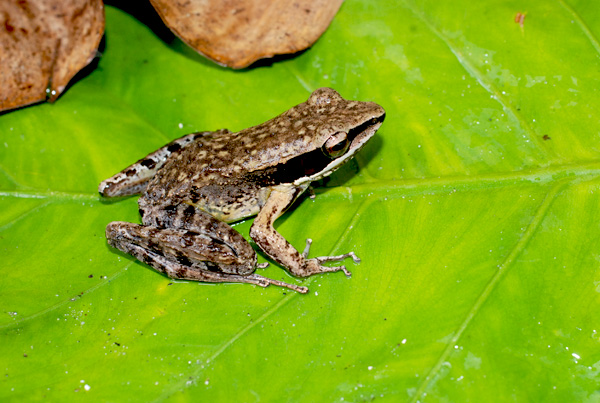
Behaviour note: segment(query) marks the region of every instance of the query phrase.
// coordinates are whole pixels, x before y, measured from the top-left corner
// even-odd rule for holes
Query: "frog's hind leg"
[[[244,276],[227,274],[216,272],[197,270],[170,260],[158,254],[131,243],[122,243],[117,248],[129,254],[158,271],[164,273],[169,277],[175,279],[192,280],[202,282],[207,282],[216,283],[220,282],[235,283],[248,283],[257,285],[263,287],[274,285],[288,288],[301,293],[308,293],[307,287],[293,285],[280,281],[271,279],[255,274]]]
[[[249,283],[265,287],[271,284],[288,288],[301,293],[309,292],[307,288],[271,279],[252,273],[256,262],[256,255],[249,261],[244,257],[237,256],[237,252],[221,242],[215,240],[208,236],[181,229],[165,229],[124,222],[112,222],[107,226],[106,233],[109,244],[147,264],[171,278],[216,283],[220,282]],[[204,259],[209,259],[201,255],[210,250],[210,261]],[[215,271],[217,266],[221,269],[225,268],[228,272]],[[249,274],[237,274],[249,271]]]
[[[171,155],[178,152],[202,137],[212,134],[219,134],[228,133],[228,130],[224,129],[217,132],[199,132],[186,135],[173,141],[144,157],[115,175],[107,179],[100,183],[98,190],[101,195],[107,197],[112,197],[127,196],[142,193],[150,180],[160,168],[164,165]]]

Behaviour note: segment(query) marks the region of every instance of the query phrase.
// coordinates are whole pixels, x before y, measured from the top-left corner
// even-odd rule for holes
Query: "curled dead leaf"
[[[73,76],[93,60],[104,31],[104,12],[102,0],[21,0],[17,1],[0,1],[0,111],[18,107],[45,100],[54,101],[63,91]]]
[[[298,52],[312,45],[327,28],[344,0],[282,0],[276,1],[258,0],[150,0],[165,23],[185,42],[200,53],[218,63],[237,69],[246,67],[258,60],[280,54],[286,54]]]

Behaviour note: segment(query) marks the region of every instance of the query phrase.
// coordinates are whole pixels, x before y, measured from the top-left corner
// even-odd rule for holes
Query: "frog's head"
[[[350,159],[371,139],[382,123],[385,117],[385,110],[379,105],[373,102],[362,102],[343,99],[335,90],[329,88],[319,88],[313,92],[304,105],[308,110],[311,117],[311,147],[314,151],[310,153],[313,158],[312,170],[306,172],[304,176],[296,181],[297,185],[307,182],[317,180],[329,175],[344,163]]]

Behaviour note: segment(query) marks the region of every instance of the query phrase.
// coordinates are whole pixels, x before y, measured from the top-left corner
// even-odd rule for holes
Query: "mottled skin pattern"
[[[257,257],[249,243],[226,223],[258,214],[251,228],[250,235],[263,251],[296,276],[303,277],[318,273],[341,270],[350,275],[344,266],[328,267],[320,263],[350,257],[359,262],[353,253],[329,257],[307,258],[309,242],[303,253],[299,253],[273,227],[274,222],[312,182],[328,175],[349,159],[372,137],[383,121],[386,112],[376,103],[345,100],[331,88],[321,88],[313,92],[307,101],[262,124],[234,133],[225,130],[189,134],[168,144],[100,184],[99,191],[103,196],[112,197],[143,193],[138,202],[143,225],[114,221],[107,226],[106,233],[109,244],[165,273],[170,277],[210,282],[245,282],[265,286],[273,284],[290,288],[300,292],[308,292],[306,288],[280,282],[254,274]]]

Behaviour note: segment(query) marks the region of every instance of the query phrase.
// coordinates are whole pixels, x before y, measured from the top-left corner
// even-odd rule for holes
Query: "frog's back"
[[[147,187],[142,203],[151,205],[178,204],[184,203],[193,205],[226,222],[234,221],[257,214],[261,197],[261,190],[269,184],[259,185],[256,181],[248,180],[248,175],[253,175],[241,164],[253,153],[248,148],[248,139],[239,135],[242,133],[217,132],[201,135],[191,144],[171,155],[168,161],[158,171]]]

